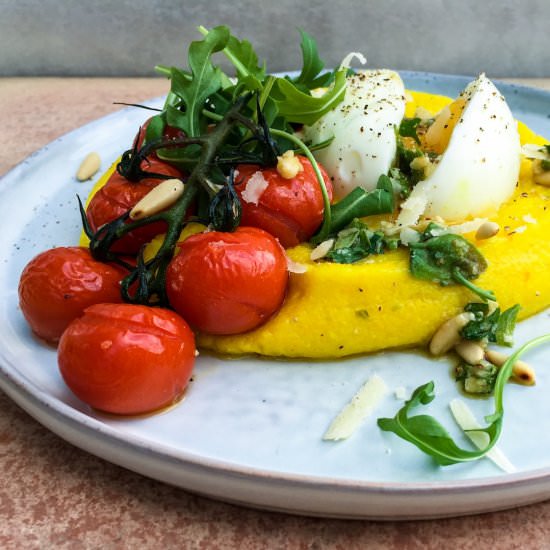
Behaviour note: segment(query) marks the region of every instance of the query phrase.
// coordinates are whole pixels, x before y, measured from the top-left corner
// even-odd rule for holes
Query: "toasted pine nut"
[[[533,181],[537,184],[545,186],[550,186],[550,170],[544,170],[542,166],[542,161],[539,159],[534,159],[532,165]]]
[[[460,330],[469,322],[473,319],[473,314],[466,312],[464,312],[443,323],[435,333],[430,341],[429,348],[430,353],[437,356],[444,354],[456,345],[461,341]]]
[[[483,347],[477,342],[469,340],[463,340],[455,346],[455,350],[460,357],[465,360],[468,364],[472,365],[476,365],[480,363],[483,359],[485,354]]]
[[[310,252],[310,258],[313,262],[326,256],[331,249],[334,243],[335,239],[329,239],[322,242],[315,248]]]
[[[294,151],[288,149],[282,156],[278,156],[277,171],[284,179],[291,179],[295,177],[298,173],[303,171],[303,167],[299,159],[294,155]]]
[[[174,204],[182,194],[184,190],[184,185],[180,179],[169,179],[162,182],[155,187],[136,204],[130,212],[130,218],[133,220],[138,220],[157,213]]]
[[[518,360],[513,364],[512,377],[514,381],[523,385],[534,385],[536,382],[536,376],[533,368],[523,361]],[[504,354],[497,351],[489,349],[485,351],[485,358],[496,366],[501,367],[509,357]]]
[[[100,169],[101,161],[98,153],[92,152],[87,155],[82,162],[76,174],[76,178],[80,181],[85,181],[92,178],[98,171]]]
[[[490,221],[486,221],[480,225],[476,232],[475,237],[478,240],[482,240],[490,238],[494,236],[499,232],[500,228],[499,224],[495,222]]]

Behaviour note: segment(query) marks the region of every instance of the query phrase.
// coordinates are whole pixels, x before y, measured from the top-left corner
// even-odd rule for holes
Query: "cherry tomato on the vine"
[[[99,262],[93,259],[88,249],[80,247],[60,247],[45,251],[37,256],[27,264],[22,273],[19,284],[19,303],[24,316],[34,332],[40,337],[51,342],[56,342],[71,321],[82,314],[86,307],[101,302],[121,302],[119,281],[127,274],[122,268]]]
[[[208,232],[192,236],[180,244],[180,251],[168,267],[166,288],[170,305],[196,329],[213,334],[235,334],[253,329],[265,322],[278,310],[284,299],[288,278],[287,263],[284,251],[276,239],[261,229],[241,226],[234,233]]]
[[[58,361],[61,374],[67,385],[78,398],[97,409],[116,414],[138,414],[152,411],[170,405],[180,398],[190,379],[195,359],[195,349],[194,336],[187,324],[179,315],[169,310],[129,304],[97,304],[86,309],[83,316],[73,321],[63,334],[59,344]]]
[[[151,178],[146,178],[138,182],[131,182],[115,171],[104,186],[98,190],[91,200],[87,208],[87,216],[93,231],[97,231],[100,226],[117,218],[125,213],[163,180]],[[120,253],[134,254],[138,252],[143,244],[147,243],[156,235],[166,231],[166,225],[163,221],[145,225],[128,233],[113,245],[112,250]],[[182,174],[177,168],[159,160],[155,156],[151,156],[148,161],[142,164],[142,169],[151,172],[162,174],[175,178],[181,178]]]
[[[298,156],[303,169],[294,178],[286,179],[279,174],[276,168],[263,169],[253,165],[241,165],[237,167],[236,184],[235,188],[241,200],[242,212],[241,224],[262,228],[278,238],[283,246],[287,248],[308,240],[317,231],[323,220],[324,204],[320,186],[310,161],[306,157]],[[254,191],[248,193],[254,198],[249,198],[247,190],[252,178],[259,172],[259,176],[252,180],[252,185],[257,185],[258,178],[265,188],[257,198]],[[332,198],[332,184],[324,169],[320,166],[330,200]]]

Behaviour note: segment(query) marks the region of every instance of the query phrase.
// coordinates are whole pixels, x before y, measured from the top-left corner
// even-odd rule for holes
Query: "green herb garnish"
[[[498,307],[490,313],[488,304],[470,303],[463,310],[474,314],[475,318],[466,325],[461,331],[461,336],[467,340],[484,340],[488,342],[493,342],[499,345],[511,346],[513,343],[513,333],[515,328],[517,316],[521,307],[517,304],[503,312]]]
[[[356,262],[372,254],[382,254],[387,247],[384,233],[371,231],[365,223],[358,219],[354,219],[346,228],[338,232],[333,247],[324,258],[337,263],[347,264]]]
[[[482,299],[496,301],[493,292],[479,288],[470,281],[477,278],[488,267],[485,259],[475,246],[461,236],[452,234],[445,234],[437,236],[431,236],[423,234],[419,243],[410,243],[410,270],[412,275],[418,278],[432,281],[445,286],[453,284],[463,284]],[[434,231],[434,224],[429,227],[430,231]]]
[[[393,212],[395,207],[393,187],[391,179],[385,175],[381,175],[377,183],[377,188],[370,192],[358,187],[337,203],[330,206],[330,216],[331,220],[330,224],[324,224],[320,231],[310,241],[314,243],[319,243],[336,234],[355,219],[372,215]]]
[[[414,139],[417,144],[420,144],[420,140],[417,133],[417,128],[421,121],[421,118],[403,118],[399,128],[398,132],[401,137],[409,137]]]
[[[498,368],[488,361],[482,360],[479,364],[471,365],[465,362],[461,362],[456,368],[455,373],[456,380],[462,383],[464,391],[471,394],[492,394],[498,372]]]
[[[462,449],[456,444],[447,431],[434,417],[427,415],[410,416],[412,409],[421,405],[426,405],[434,399],[434,383],[430,382],[416,389],[411,397],[397,413],[394,418],[378,418],[378,425],[382,430],[392,432],[413,444],[430,456],[440,465],[446,465],[477,460],[487,454],[495,445],[501,433],[504,415],[504,408],[503,399],[505,386],[512,373],[513,366],[519,357],[529,350],[550,341],[550,335],[544,335],[531,340],[522,346],[511,355],[500,369],[496,378],[494,389],[495,410],[493,414],[486,417],[487,426],[476,431],[485,432],[489,437],[489,443],[485,448],[475,451]]]

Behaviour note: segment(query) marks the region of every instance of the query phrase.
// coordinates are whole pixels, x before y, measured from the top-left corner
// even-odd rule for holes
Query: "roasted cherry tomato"
[[[148,412],[170,405],[180,398],[190,379],[195,359],[195,346],[193,334],[186,322],[175,313],[169,310],[129,304],[97,304],[86,309],[83,316],[73,321],[64,332],[59,344],[58,361],[61,374],[67,385],[82,401],[97,409],[116,414],[136,414]]]
[[[94,232],[101,226],[117,218],[128,211],[153,188],[157,186],[162,180],[160,179],[146,178],[138,182],[131,182],[115,171],[110,177],[108,181],[92,198],[87,208],[87,217]],[[143,244],[147,243],[156,235],[166,231],[166,223],[158,222],[153,224],[149,224],[130,232],[113,245],[112,250],[120,253],[134,254],[138,252]],[[167,175],[174,178],[182,178],[181,172],[173,166],[159,160],[155,156],[151,156],[148,163],[143,163],[142,168],[147,171]]]
[[[248,227],[239,227],[234,233],[208,232],[192,236],[180,244],[180,251],[168,267],[166,287],[170,305],[193,326],[201,331],[213,334],[235,334],[250,330],[264,323],[282,304],[285,294],[288,277],[286,257],[281,246],[275,238],[261,229]]]
[[[293,179],[284,179],[275,168],[262,169],[253,165],[244,165],[238,166],[236,191],[241,199],[242,211],[241,225],[260,227],[278,238],[283,246],[287,248],[308,240],[317,230],[322,223],[324,208],[322,193],[315,173],[308,158],[298,157],[303,168]],[[322,173],[329,196],[332,200],[332,185],[326,172],[321,168]],[[253,188],[258,185],[265,188],[261,191],[257,191]]]
[[[92,258],[88,249],[80,247],[60,247],[43,252],[33,259],[23,270],[19,284],[19,301],[22,312],[34,332],[40,337],[51,342],[56,342],[71,321],[82,314],[86,307],[101,302],[121,302],[119,281],[127,274],[121,268],[96,261]]]

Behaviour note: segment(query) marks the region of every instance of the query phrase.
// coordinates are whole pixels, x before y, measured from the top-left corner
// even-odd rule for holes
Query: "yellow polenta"
[[[198,335],[198,344],[203,348],[230,355],[257,354],[270,356],[316,358],[332,358],[399,347],[411,347],[425,344],[444,320],[460,312],[466,303],[477,300],[476,296],[462,286],[442,287],[434,283],[413,278],[409,273],[408,251],[400,249],[350,265],[309,261],[311,246],[303,245],[287,251],[291,259],[308,267],[304,274],[291,274],[287,297],[280,311],[262,327],[245,334],[230,336]],[[489,263],[487,271],[475,281],[476,285],[494,291],[503,309],[518,303],[522,306],[520,318],[528,317],[550,305],[550,189],[535,185],[531,177],[531,161],[523,160],[519,184],[514,196],[492,218],[502,228],[496,237],[476,243],[473,235],[465,235],[476,244]],[[412,116],[417,105],[421,105],[435,113],[451,100],[446,98],[413,92],[413,101],[409,102],[407,116]],[[520,123],[521,143],[546,143]]]

